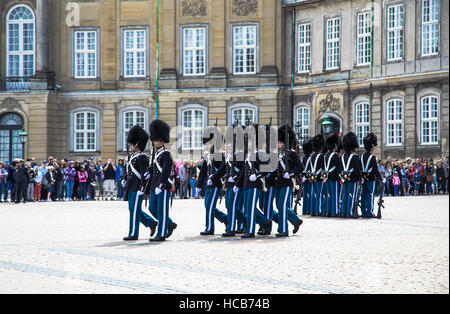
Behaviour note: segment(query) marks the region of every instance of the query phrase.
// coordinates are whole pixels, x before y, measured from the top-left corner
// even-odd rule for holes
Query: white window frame
[[[73,46],[73,77],[76,79],[94,79],[98,78],[99,70],[99,41],[100,43],[99,33],[98,29],[73,29],[73,38],[72,42]],[[88,64],[88,54],[94,54],[95,62],[95,67],[93,75],[89,75]],[[78,74],[78,62],[77,54],[84,54],[84,64],[83,75]],[[82,33],[84,34],[84,45],[85,49],[77,49],[77,35]],[[88,33],[95,33],[95,38],[94,49],[88,49]]]
[[[148,117],[148,111],[144,109],[131,109],[127,108],[127,109],[122,111],[121,114],[122,138],[122,147],[123,151],[126,151],[127,147],[127,143],[128,133],[131,128],[135,125],[139,125],[140,126],[145,130],[147,130],[148,120],[147,115]],[[127,116],[128,114],[132,114],[132,123],[131,127],[127,127]],[[139,124],[137,118],[138,114],[142,114],[142,122]]]
[[[79,110],[73,113],[73,148],[74,152],[96,152],[98,145],[98,112],[89,110]],[[83,134],[83,147],[78,149],[77,145],[77,134]],[[88,122],[89,114],[93,114],[94,124],[94,129],[88,129]],[[83,115],[83,129],[77,129],[77,121],[78,115]],[[89,148],[88,137],[89,134],[93,134],[94,137],[93,148]]]
[[[201,26],[185,26],[181,28],[182,38],[181,44],[183,53],[182,54],[182,70],[183,76],[203,76],[207,74],[208,60],[208,51],[209,35],[208,28],[205,24]],[[198,33],[200,30],[203,31],[204,38],[203,39],[203,45],[196,46],[196,44],[192,47],[186,47],[188,41],[186,40],[187,32],[193,32],[193,37],[197,38]],[[193,53],[192,58],[192,73],[187,72],[187,51],[191,51]],[[203,51],[203,69],[197,64],[195,59],[198,51]],[[192,42],[196,43],[197,41],[195,40]]]
[[[326,65],[326,70],[332,70],[339,69],[340,65],[340,42],[341,20],[340,16],[335,18],[330,18],[326,20],[326,43],[325,47],[326,51],[326,57],[325,61]]]
[[[30,76],[34,75],[35,71],[36,63],[36,30],[35,15],[32,9],[28,6],[23,4],[18,5],[14,6],[9,10],[7,14],[6,31],[6,77],[19,77]],[[33,38],[32,42],[33,48],[32,50],[24,50],[24,24],[33,24]],[[20,7],[22,7],[30,11],[33,19],[25,19],[15,20],[9,19],[12,11]],[[18,51],[10,50],[10,29],[11,25],[18,25]],[[24,56],[33,56],[33,69],[32,74],[28,75],[24,74]],[[10,70],[11,72],[10,59],[11,56],[18,56],[19,60],[19,64],[18,71],[17,75],[11,75]]]
[[[298,25],[298,34],[297,41],[298,39],[297,60],[297,73],[310,73],[311,69],[311,23],[303,23]]]
[[[254,105],[250,104],[237,104],[230,106],[228,109],[228,121],[229,125],[233,125],[235,120],[234,121],[235,114],[236,112],[241,111],[239,114],[240,116],[241,123],[236,124],[238,125],[247,125],[246,120],[246,111],[251,112],[252,114],[252,118],[250,121],[251,125],[253,123],[258,123],[258,107]]]
[[[360,147],[364,146],[363,145],[363,141],[364,137],[370,133],[370,122],[371,118],[370,107],[370,103],[367,101],[361,101],[356,103],[354,107],[354,131],[358,139]]]
[[[232,64],[233,74],[238,75],[249,75],[256,74],[258,70],[259,62],[259,24],[233,24],[232,27],[231,37],[232,43]],[[242,57],[243,69],[242,71],[238,71],[237,60],[237,56],[236,51],[241,48],[243,51]],[[243,45],[236,45],[236,29],[243,29]],[[246,39],[250,29],[254,29],[254,45],[250,45],[246,43]],[[249,59],[248,56],[250,55],[249,52],[252,48],[254,52],[254,58],[253,71],[249,70],[251,68],[248,64]]]
[[[311,126],[311,107],[305,104],[300,104],[295,107],[294,112],[294,118],[295,116],[294,125],[294,131],[296,134],[296,136],[299,132],[298,128],[299,130],[300,128],[300,136],[298,139],[300,142],[303,139],[310,137],[311,130],[310,126]],[[300,119],[299,115],[299,111],[303,111],[302,119]],[[300,120],[302,126],[298,127],[297,126]],[[306,111],[307,118],[305,120],[304,115]]]
[[[440,17],[439,16],[440,4],[439,0],[422,0],[422,6],[421,17],[422,21],[421,34],[421,52],[422,56],[431,56],[439,54],[440,30],[439,21]],[[429,13],[430,14],[426,15],[425,9],[429,7]],[[429,34],[429,40],[425,40],[425,34]],[[433,27],[436,27],[435,32],[432,33]],[[432,18],[437,15],[437,20]],[[428,2],[428,6],[424,5]],[[435,45],[432,44],[435,40]],[[432,37],[436,34],[435,38]]]
[[[423,145],[435,145],[439,144],[440,132],[440,122],[439,118],[440,106],[440,97],[435,94],[427,94],[420,97],[420,143]],[[430,99],[436,99],[436,113],[435,117],[430,117],[430,114],[428,117],[424,117],[424,99],[428,99],[429,106],[431,106]],[[431,132],[431,124],[436,123],[435,131],[435,135],[436,141],[430,141],[433,136]],[[426,124],[428,124],[429,131],[428,136],[430,139],[427,141],[425,141],[424,126]],[[430,107],[429,112],[432,111]]]
[[[181,132],[181,150],[202,150],[203,146],[202,137],[204,128],[207,126],[207,110],[203,106],[199,105],[188,105],[183,107],[179,109]],[[201,125],[197,126],[192,126],[194,121],[193,122],[193,117],[196,111],[202,113],[201,121]],[[191,127],[185,127],[184,124],[185,116],[189,111],[191,114]],[[188,144],[185,140],[185,136],[186,132],[190,132],[190,141]],[[197,136],[198,136],[196,143],[194,143],[193,138],[194,138],[193,134],[196,130],[198,132]]]
[[[404,53],[404,7],[402,3],[397,5],[392,5],[387,8],[387,39],[386,43],[387,47],[387,61],[393,61],[402,60]]]
[[[391,98],[386,101],[385,107],[386,127],[386,146],[403,146],[404,130],[404,122],[403,124],[404,116],[404,102],[402,98],[395,97],[397,98]],[[393,111],[393,116],[391,119],[390,106],[394,104]],[[398,106],[400,109],[400,117],[397,116],[398,114],[397,110]],[[394,132],[393,137],[389,134],[391,130]],[[394,134],[399,131],[400,135]]]
[[[356,31],[357,35],[356,44],[356,50],[357,66],[365,66],[370,65],[371,61],[372,31],[372,16],[370,12],[362,12],[357,14]]]
[[[148,76],[148,28],[134,28],[128,27],[122,29],[122,76],[125,78],[140,78]],[[128,53],[132,54],[133,67],[131,75],[128,72],[127,55]],[[137,72],[141,70],[138,67],[139,59],[138,54],[143,54],[143,62],[142,69],[143,73],[139,74]],[[137,38],[137,34],[143,31],[143,46],[138,46]],[[133,41],[132,42],[132,47],[127,47],[127,35],[132,34]]]

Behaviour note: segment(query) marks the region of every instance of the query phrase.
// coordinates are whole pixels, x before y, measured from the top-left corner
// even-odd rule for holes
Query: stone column
[[[36,55],[36,72],[48,71],[48,19],[48,0],[36,0]]]

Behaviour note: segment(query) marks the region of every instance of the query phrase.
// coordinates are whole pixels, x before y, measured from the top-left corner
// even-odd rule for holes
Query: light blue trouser
[[[244,204],[245,212],[247,220],[247,224],[246,233],[251,234],[255,234],[255,225],[256,223],[261,225],[265,223],[267,220],[261,212],[256,208],[260,197],[263,190],[256,188],[250,188],[244,190]]]
[[[285,187],[280,189],[277,189],[275,194],[276,204],[278,211],[278,215],[274,215],[273,220],[278,223],[278,232],[283,233],[288,233],[288,227],[287,222],[289,221],[294,225],[300,220],[296,214],[291,210],[292,202],[292,187]]]
[[[206,232],[214,232],[214,218],[218,219],[220,222],[225,223],[227,222],[227,215],[222,212],[216,208],[217,202],[221,192],[220,188],[214,187],[216,188],[209,188],[205,190],[204,200],[206,212]]]
[[[361,207],[362,217],[373,217],[375,216],[373,211],[374,207],[374,200],[376,192],[376,181],[367,181],[362,185],[361,198]]]
[[[227,210],[227,222],[228,220],[226,231],[235,232],[237,223],[240,224],[244,223],[245,219],[246,219],[241,210],[242,206],[243,197],[243,193],[240,189],[236,194],[232,188],[227,188],[225,195],[225,203]]]
[[[322,206],[323,200],[323,194],[322,196],[323,190],[323,181],[319,181],[314,183],[312,189],[312,193],[310,202],[311,214],[320,215],[321,213]]]
[[[193,198],[197,198],[198,196],[197,192],[196,191],[196,180],[194,179],[190,179],[191,193],[191,197]]]
[[[326,203],[327,215],[330,215],[334,216],[338,215],[339,209],[339,202],[340,186],[340,182],[336,181],[327,180],[326,184],[327,196]]]
[[[342,209],[342,215],[344,218],[348,217],[352,217],[356,208],[357,204],[358,190],[358,182],[351,182],[347,183],[344,183],[342,187],[342,205],[341,211]]]
[[[74,181],[67,181],[66,184],[66,198],[72,198],[73,189],[74,185]]]
[[[155,221],[148,215],[142,211],[142,207],[143,195],[137,196],[137,192],[128,192],[128,205],[130,214],[129,231],[129,237],[139,237],[139,224],[141,223],[148,228]]]
[[[304,182],[303,202],[303,213],[304,215],[309,214],[307,215],[311,214],[311,198],[313,191],[312,192],[313,187],[312,183],[307,181]]]

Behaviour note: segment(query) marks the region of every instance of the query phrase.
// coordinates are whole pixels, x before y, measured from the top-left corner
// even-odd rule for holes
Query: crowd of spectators
[[[59,160],[51,157],[38,164],[34,158],[25,161],[17,159],[12,162],[6,161],[0,161],[0,202],[8,202],[67,201],[120,200],[124,199],[123,181],[126,175],[125,159],[119,159],[116,164],[110,157],[104,162],[100,159],[96,161],[92,158],[82,161],[70,161],[66,159]],[[438,161],[419,159],[413,161],[409,158],[404,161],[394,160],[390,157],[383,161],[378,161],[378,168],[382,177],[387,179],[382,192],[380,188],[378,193],[387,196],[403,196],[448,193],[449,183],[449,162],[448,157]],[[172,178],[174,182],[174,197],[179,199],[198,198],[203,197],[196,193],[197,180],[203,160],[198,162],[177,160],[173,165]]]

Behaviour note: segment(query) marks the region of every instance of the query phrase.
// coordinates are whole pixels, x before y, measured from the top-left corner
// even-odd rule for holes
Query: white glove
[[[283,176],[283,178],[288,179],[290,178],[290,174],[287,172],[285,172]]]
[[[210,180],[213,176],[213,175],[214,174],[209,175],[208,179],[209,178]]]
[[[208,185],[212,185],[212,183],[211,179],[208,179],[207,184]]]
[[[235,183],[235,179],[234,181],[233,177],[229,177],[228,182],[231,183]]]
[[[251,182],[255,182],[257,180],[257,176],[254,174],[252,174],[249,179],[250,179]]]
[[[126,179],[122,180],[121,184],[122,182],[122,187],[125,187],[126,185],[126,180],[124,180]]]
[[[239,191],[239,187],[235,186],[233,188],[233,192],[236,193],[240,192]]]
[[[160,188],[156,187],[155,190],[155,195],[159,195],[162,191]]]
[[[201,191],[201,188],[196,188],[196,192],[198,195]]]
[[[382,180],[383,185],[384,184],[386,183],[386,179],[384,177]]]
[[[302,178],[302,182],[304,183],[308,180],[306,178]]]
[[[137,193],[137,195],[138,197],[143,195],[146,194],[142,191],[140,189]]]
[[[144,175],[144,177],[146,180],[150,179],[150,173],[148,172],[147,171]]]

